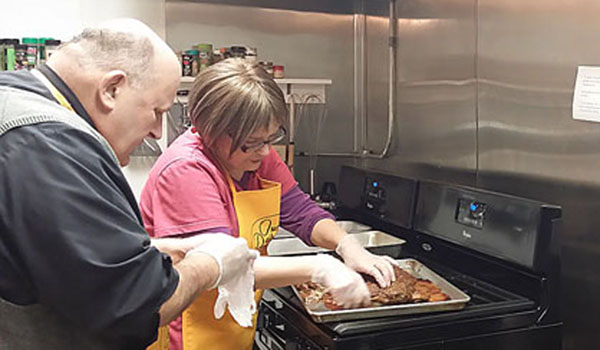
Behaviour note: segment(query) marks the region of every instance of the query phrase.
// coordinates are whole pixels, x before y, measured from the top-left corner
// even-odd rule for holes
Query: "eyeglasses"
[[[264,141],[250,143],[242,145],[240,148],[244,153],[248,153],[258,151],[266,145],[271,145],[280,141],[285,137],[286,133],[285,127],[280,127],[276,133],[271,136],[268,140]]]

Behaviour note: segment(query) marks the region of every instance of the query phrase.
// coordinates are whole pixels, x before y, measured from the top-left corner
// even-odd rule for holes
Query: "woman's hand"
[[[379,285],[384,288],[390,285],[392,281],[395,281],[395,277],[393,265],[399,266],[395,260],[388,256],[384,256],[375,255],[366,250],[351,234],[347,234],[339,241],[335,250],[344,260],[347,266],[358,272],[364,273],[373,276]]]
[[[364,281],[360,275],[346,266],[340,261],[332,256],[318,254],[314,259],[313,270],[311,280],[326,287],[333,297],[337,304],[344,308],[353,308],[363,306],[368,306],[370,303],[370,294]]]

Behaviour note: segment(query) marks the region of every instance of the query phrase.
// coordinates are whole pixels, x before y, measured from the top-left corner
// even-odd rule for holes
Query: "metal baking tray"
[[[450,300],[435,302],[427,302],[393,305],[374,305],[365,308],[334,310],[330,310],[325,307],[322,301],[316,304],[306,305],[300,296],[296,286],[291,286],[294,292],[304,306],[307,312],[315,322],[321,323],[362,319],[404,315],[455,310],[460,310],[470,301],[470,297],[456,287],[415,259],[398,259],[401,268],[410,273],[415,277],[429,280],[435,284],[444,293],[450,297]]]

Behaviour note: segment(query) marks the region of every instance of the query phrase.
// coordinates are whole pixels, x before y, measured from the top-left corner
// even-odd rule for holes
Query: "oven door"
[[[258,317],[258,322],[255,336],[254,349],[265,350],[319,350],[324,348],[317,345],[290,323],[261,302],[262,303]]]

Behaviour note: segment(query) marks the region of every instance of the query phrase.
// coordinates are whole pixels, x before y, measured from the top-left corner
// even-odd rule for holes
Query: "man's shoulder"
[[[55,159],[57,160],[66,158],[79,160],[83,162],[82,164],[91,164],[92,159],[105,158],[110,159],[110,155],[97,140],[87,132],[68,124],[57,121],[50,121],[18,127],[10,130],[0,137],[0,147],[3,151],[0,155],[0,163],[12,162],[16,159],[28,158],[32,159],[31,167],[35,166],[33,159],[36,159],[38,155],[42,154],[45,159]]]

